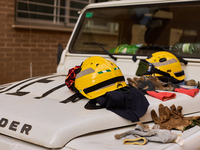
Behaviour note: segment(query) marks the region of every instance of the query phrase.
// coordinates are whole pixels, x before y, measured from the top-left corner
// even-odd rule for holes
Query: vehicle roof
[[[181,2],[186,2],[199,1],[197,0],[122,0],[120,1],[114,1],[104,2],[98,3],[94,3],[87,5],[84,9],[94,8],[99,7],[105,7],[120,6],[132,5],[135,4],[133,5],[144,4],[151,4],[162,3]]]

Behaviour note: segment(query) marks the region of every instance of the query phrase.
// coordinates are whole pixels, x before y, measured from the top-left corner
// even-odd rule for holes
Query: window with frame
[[[93,0],[16,0],[16,22],[25,24],[28,23],[43,25],[49,24],[48,25],[48,26],[52,25],[56,26],[69,27],[73,27],[75,24],[78,18],[78,12],[82,9],[88,4],[93,2]]]
[[[111,53],[119,55],[130,55],[134,54],[138,55],[147,56],[157,51],[165,49],[169,50],[185,58],[200,58],[200,20],[198,19],[200,16],[200,5],[199,1],[195,1],[191,2],[182,2],[159,4],[126,6],[106,7],[89,9],[84,12],[70,43],[69,50],[71,53],[106,54],[104,49]]]

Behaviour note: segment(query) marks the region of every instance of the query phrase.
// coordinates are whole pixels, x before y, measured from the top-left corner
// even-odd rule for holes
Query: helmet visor
[[[145,60],[140,60],[139,65],[138,63],[138,67],[136,73],[137,76],[147,75],[151,75],[153,73],[154,65],[150,63]]]

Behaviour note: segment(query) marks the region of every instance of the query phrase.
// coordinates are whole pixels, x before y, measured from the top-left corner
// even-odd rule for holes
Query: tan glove
[[[169,82],[170,83],[166,83],[159,80],[156,76],[151,76],[151,75],[149,76],[142,76],[138,78],[136,77],[132,78],[134,79],[128,78],[127,79],[128,83],[133,87],[134,87],[140,90],[142,89],[147,91],[158,90],[172,91],[176,88],[178,87],[176,85]]]
[[[159,117],[160,117],[159,119],[155,111],[156,110],[152,110],[151,113],[152,119],[153,119],[155,123],[160,125],[160,129],[167,129],[169,130],[174,129],[183,130],[188,129],[189,126],[193,126],[196,124],[192,125],[195,122],[192,120],[196,120],[198,123],[200,120],[200,116],[184,117],[182,114],[182,106],[178,106],[176,109],[175,105],[170,106],[171,110],[166,106],[165,106],[162,104],[160,104],[159,107],[158,112],[159,110]]]

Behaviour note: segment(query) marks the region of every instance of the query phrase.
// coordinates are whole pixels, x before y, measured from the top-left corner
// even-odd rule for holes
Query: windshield
[[[70,47],[70,53],[75,53],[106,54],[102,49],[103,48],[111,53],[127,55],[134,54],[143,55],[147,55],[158,49],[162,48],[167,49],[183,56],[184,57],[200,57],[200,38],[199,34],[200,30],[200,2],[185,2],[183,3],[156,4],[129,6],[123,6],[104,8],[89,9],[84,13],[73,38]]]

